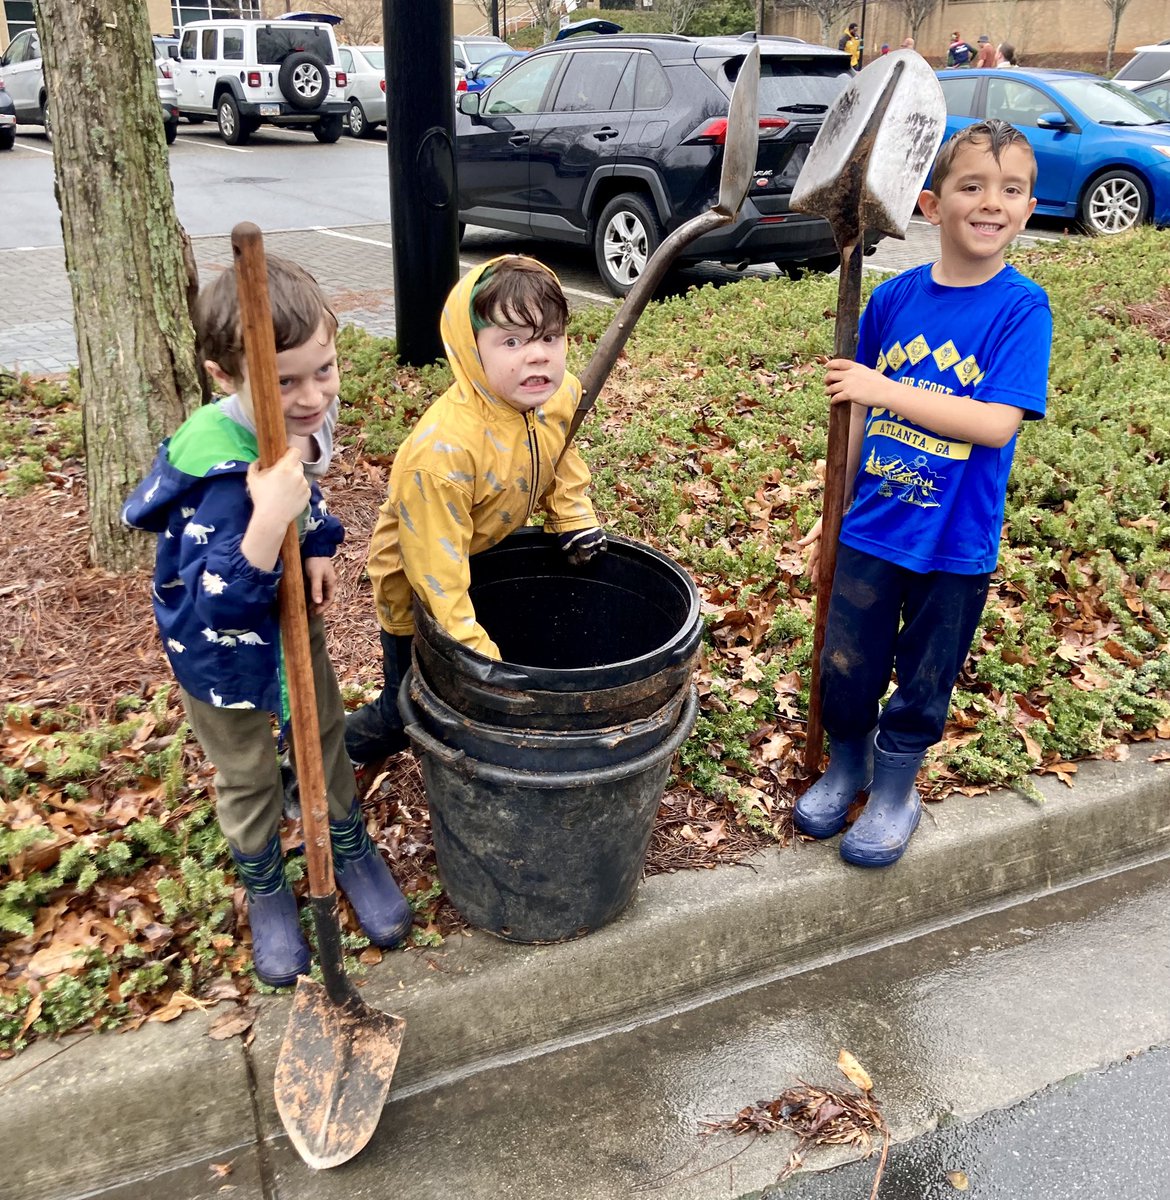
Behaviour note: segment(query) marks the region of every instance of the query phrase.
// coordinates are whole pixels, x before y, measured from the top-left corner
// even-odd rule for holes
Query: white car
[[[348,108],[345,96],[347,80],[341,68],[332,24],[324,20],[273,20],[224,19],[193,22],[183,26],[174,71],[180,113],[195,123],[213,116],[226,143],[241,145],[263,124],[311,130],[318,142],[333,143],[340,138]]]
[[[456,86],[463,79],[467,71],[478,66],[487,59],[509,48],[507,43],[501,38],[490,35],[456,38],[454,42],[454,82]]]
[[[1112,82],[1130,89],[1136,88],[1142,84],[1170,78],[1170,40],[1154,45],[1137,46],[1133,56],[1113,77]]]
[[[346,77],[346,97],[349,105],[346,120],[348,131],[352,136],[363,138],[372,136],[377,126],[386,124],[387,109],[384,48],[380,46],[352,46],[344,45],[339,48],[340,62]]]

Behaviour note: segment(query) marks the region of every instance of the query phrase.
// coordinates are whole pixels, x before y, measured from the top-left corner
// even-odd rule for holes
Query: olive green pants
[[[185,710],[192,729],[205,754],[216,768],[214,783],[217,820],[229,844],[245,855],[259,854],[278,831],[283,805],[283,793],[271,714],[262,710],[215,707],[181,690]],[[355,795],[355,773],[344,746],[345,712],[337,680],[326,650],[324,621],[319,616],[309,621],[311,657],[330,819],[342,820],[350,813]],[[296,762],[296,746],[290,742],[294,767]]]

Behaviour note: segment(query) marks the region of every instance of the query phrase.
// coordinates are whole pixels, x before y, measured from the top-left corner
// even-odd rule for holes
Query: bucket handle
[[[405,726],[404,731],[408,738],[419,745],[425,753],[432,754],[450,768],[465,770],[465,766],[462,762],[466,756],[463,750],[450,747],[434,738],[417,722]]]

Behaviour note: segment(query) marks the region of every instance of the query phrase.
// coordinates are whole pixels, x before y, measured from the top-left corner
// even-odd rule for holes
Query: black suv
[[[665,34],[577,37],[545,46],[524,57],[482,93],[460,94],[456,128],[459,222],[592,247],[604,282],[616,296],[627,293],[664,236],[711,205],[718,193],[729,100],[740,67],[754,43],[760,44],[759,146],[753,182],[738,219],[687,246],[680,261],[714,260],[740,267],[771,261],[785,269],[833,270],[838,260],[830,227],[824,220],[789,211],[789,195],[827,110],[851,78],[848,54],[791,38],[749,35],[699,38]]]

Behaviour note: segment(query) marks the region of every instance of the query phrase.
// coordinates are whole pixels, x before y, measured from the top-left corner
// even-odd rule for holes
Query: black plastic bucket
[[[616,917],[632,898],[640,879],[656,813],[668,776],[672,757],[691,732],[698,714],[697,692],[689,687],[679,721],[660,744],[635,758],[600,769],[576,771],[523,771],[479,761],[433,737],[424,727],[406,685],[398,698],[409,736],[421,758],[439,874],[449,898],[469,923],[510,941],[529,943],[557,942],[584,935]]]
[[[500,648],[502,663],[467,649],[444,631],[416,600],[415,656],[422,677],[444,704],[475,720],[507,727],[549,730],[600,728],[651,717],[688,683],[699,651],[702,629],[699,597],[692,579],[681,567],[648,546],[612,534],[608,550],[580,569],[567,564],[555,537],[528,526],[471,559],[470,595],[479,621]]]
[[[461,714],[437,696],[420,673],[412,669],[407,674],[402,685],[413,708],[411,717],[441,743],[486,763],[530,771],[536,768],[542,772],[575,771],[604,768],[636,758],[660,745],[677,726],[688,689],[682,686],[664,706],[646,718],[594,729],[551,731],[524,729],[480,722]]]

